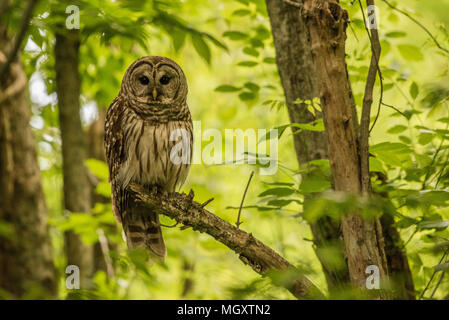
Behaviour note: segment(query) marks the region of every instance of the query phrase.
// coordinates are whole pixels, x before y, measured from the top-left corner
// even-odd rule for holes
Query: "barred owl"
[[[187,93],[187,81],[182,69],[172,60],[166,57],[153,56],[140,58],[130,65],[123,78],[119,94],[112,103],[107,112],[105,126],[105,142],[106,154],[109,170],[109,180],[112,190],[112,205],[115,218],[122,224],[128,248],[146,248],[158,257],[165,258],[166,250],[158,215],[148,209],[133,204],[126,189],[130,183],[136,183],[149,189],[155,186],[166,192],[173,192],[184,183],[189,170],[193,141],[193,127],[190,112],[186,103]]]

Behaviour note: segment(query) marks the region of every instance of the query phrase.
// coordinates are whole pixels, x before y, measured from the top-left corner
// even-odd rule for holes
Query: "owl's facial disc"
[[[180,85],[179,80],[179,75],[176,69],[169,65],[165,64],[158,65],[155,73],[155,77],[154,81],[155,85],[155,89],[154,93],[156,97],[156,101],[161,103],[166,104],[173,102],[177,98],[178,90]]]
[[[146,102],[147,98],[151,95],[152,88],[154,87],[153,66],[149,64],[145,63],[145,64],[140,65],[134,69],[131,76],[133,85],[132,90],[135,96],[142,100]]]

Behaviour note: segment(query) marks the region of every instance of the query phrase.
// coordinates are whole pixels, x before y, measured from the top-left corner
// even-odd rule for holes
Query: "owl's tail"
[[[128,248],[132,249],[139,248],[148,250],[162,260],[166,257],[166,249],[159,220],[158,214],[153,212],[148,212],[148,208],[140,207],[134,207],[131,211],[124,215],[123,220],[123,225]]]

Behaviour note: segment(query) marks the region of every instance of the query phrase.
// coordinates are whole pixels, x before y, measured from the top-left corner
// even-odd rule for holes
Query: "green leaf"
[[[259,39],[264,40],[271,38],[271,33],[267,28],[262,25],[259,25],[256,30],[257,36]]]
[[[370,147],[370,152],[376,156],[380,160],[384,162],[385,164],[393,166],[401,166],[404,161],[410,161],[410,154],[411,150],[407,145],[400,143],[383,142]]]
[[[181,31],[176,31],[171,34],[174,48],[177,53],[183,46],[184,46],[186,37],[186,33]]]
[[[250,10],[244,9],[237,9],[239,10],[235,10],[232,14],[232,15],[239,16],[245,16],[250,14],[251,12]]]
[[[283,207],[290,204],[291,202],[295,202],[301,204],[301,201],[294,199],[274,199],[267,202],[267,205],[277,207]]]
[[[104,197],[109,198],[111,197],[111,188],[110,184],[106,181],[102,181],[98,183],[95,190],[96,193]]]
[[[250,91],[254,92],[258,92],[260,90],[260,86],[253,82],[246,82],[244,85],[244,87],[248,88]]]
[[[104,162],[100,160],[91,158],[86,160],[85,163],[87,167],[93,174],[99,178],[104,181],[108,180],[109,171],[108,173],[108,167],[105,162]]]
[[[230,39],[231,40],[237,41],[239,40],[243,40],[249,37],[248,36],[248,35],[244,33],[237,31],[227,31],[223,33],[223,37],[226,37]]]
[[[393,32],[389,32],[385,34],[386,37],[393,38],[398,38],[405,37],[407,34],[405,32],[399,31],[391,31]]]
[[[256,57],[260,56],[259,55],[259,53],[255,48],[249,47],[245,47],[243,50],[244,53],[251,56]]]
[[[329,180],[321,174],[312,174],[310,175],[306,175],[303,179],[300,185],[300,189],[302,193],[307,194],[321,192],[323,191],[331,188],[331,185]]]
[[[399,44],[398,47],[400,53],[406,60],[413,61],[419,61],[423,60],[424,57],[419,48],[416,46],[408,44]]]
[[[397,125],[393,127],[388,130],[387,132],[391,134],[398,134],[403,132],[408,129],[407,128],[407,127],[403,125]]]
[[[371,157],[369,159],[369,163],[370,171],[377,172],[383,172],[384,170],[381,161],[380,162],[377,158]]]
[[[418,139],[418,143],[422,145],[425,145],[431,142],[435,136],[436,135],[432,132],[422,132],[421,134],[420,132]]]
[[[252,38],[250,41],[252,47],[255,48],[264,48],[264,43],[260,40],[256,38]]]
[[[410,87],[410,93],[411,97],[415,100],[417,97],[419,93],[419,89],[417,84],[415,83],[417,82],[413,82]]]
[[[295,133],[297,133],[303,130],[313,131],[318,132],[324,131],[324,126],[323,119],[319,119],[309,123],[292,123],[284,125],[274,128],[271,130],[265,135],[260,138],[259,143],[265,141],[265,140],[274,138],[274,135],[271,133],[275,130],[279,131],[278,132],[278,134],[277,138],[279,139],[288,127],[292,127],[300,129],[299,131],[295,129]]]
[[[437,121],[447,124],[449,124],[449,117],[443,117],[445,118],[441,118],[437,120]]]
[[[263,62],[269,64],[275,64],[276,62],[275,58],[269,57],[267,57],[263,59]]]
[[[220,92],[234,92],[239,91],[242,89],[231,85],[221,85],[217,87],[216,86],[215,91]]]
[[[209,64],[210,64],[211,56],[210,48],[201,36],[197,34],[193,34],[191,35],[192,43],[193,45],[198,54]]]
[[[400,137],[399,135],[399,140],[406,144],[411,144],[412,142],[410,138],[406,136],[402,135]]]
[[[258,65],[258,63],[253,61],[242,61],[237,64],[239,66],[249,67],[253,67],[257,65]]]
[[[243,101],[247,101],[255,99],[256,95],[253,92],[245,91],[239,94],[239,98]]]
[[[276,188],[272,188],[265,191],[258,195],[258,197],[262,197],[272,195],[281,197],[286,196],[292,195],[295,191],[294,189],[283,187],[278,187]]]
[[[417,221],[414,219],[404,216],[399,220],[399,221],[395,223],[396,227],[399,228],[404,229],[417,224]]]

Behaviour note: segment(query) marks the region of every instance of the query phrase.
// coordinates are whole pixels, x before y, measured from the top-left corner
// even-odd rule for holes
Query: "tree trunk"
[[[98,108],[98,118],[91,124],[86,133],[88,159],[89,158],[100,160],[105,162],[104,135],[105,135],[104,128],[106,110],[102,108]],[[112,277],[114,273],[114,267],[109,253],[110,249],[117,249],[107,238],[102,230],[99,230],[100,241],[94,245],[94,258],[93,266],[94,272],[101,271],[107,272],[108,276]],[[91,207],[94,207],[96,203],[111,203],[110,199],[100,195],[95,192],[96,187],[99,181],[95,176],[89,175],[90,187]],[[116,229],[115,223],[112,228]]]
[[[270,20],[276,53],[276,60],[285,95],[289,115],[291,123],[307,123],[316,119],[308,110],[305,104],[295,104],[295,99],[310,100],[319,96],[318,80],[313,63],[309,32],[299,9],[278,0],[265,0]],[[332,221],[328,216],[320,218],[316,223],[310,224],[316,253],[322,265],[330,294],[336,292],[349,282],[349,275],[346,263],[344,259],[344,250],[339,223]],[[324,132],[303,131],[293,135],[296,154],[299,165],[303,165],[312,160],[328,158],[326,136]],[[340,253],[329,258],[328,252],[331,251]],[[335,260],[335,256],[341,257],[340,261]]]
[[[312,58],[312,52],[308,27],[309,20],[304,18],[299,8],[281,1],[271,0],[266,0],[276,51],[277,65],[283,86],[291,122],[310,122],[315,118],[309,113],[304,105],[295,105],[294,102],[298,97],[304,100],[319,96],[318,80]],[[323,267],[330,293],[336,293],[350,280],[346,262],[342,261],[333,262],[327,258],[328,247],[341,254],[343,260],[344,254],[344,246],[341,240],[341,232],[338,224],[327,217],[323,217],[311,226],[316,253]],[[414,289],[412,277],[405,252],[401,248],[399,233],[393,225],[392,217],[382,217],[381,223],[385,240],[385,248],[388,264],[388,268],[397,290],[395,297],[401,299],[414,299]],[[324,133],[306,131],[293,135],[294,143],[299,165],[315,159],[327,159],[327,138]],[[353,125],[356,131],[358,126],[354,99],[350,90],[349,96],[354,121]]]
[[[87,171],[84,164],[85,158],[85,147],[84,136],[80,116],[80,76],[78,71],[79,49],[79,36],[78,31],[74,30],[61,34],[56,34],[55,53],[55,64],[60,126],[62,145],[64,196],[64,205],[69,214],[73,212],[80,213],[88,213],[90,209],[90,188],[87,177]],[[76,265],[80,268],[81,289],[87,289],[92,272],[93,258],[93,248],[85,245],[81,240],[80,236],[71,231],[65,233],[67,261],[69,265]]]
[[[347,75],[345,60],[345,51],[346,29],[348,21],[347,12],[340,7],[338,2],[330,0],[306,0],[303,5],[307,17],[312,46],[312,54],[320,84],[320,97],[323,110],[324,122],[328,136],[329,156],[333,178],[333,184],[336,191],[360,195],[361,191],[360,170],[360,165],[357,144],[357,137],[354,124],[357,120],[353,118],[353,111],[351,107],[351,91]],[[368,266],[372,265],[377,266],[382,284],[387,278],[387,267],[381,227],[377,218],[373,221],[363,219],[358,212],[351,212],[346,216],[342,218],[342,229],[348,263],[350,278],[353,285],[359,288],[365,288],[367,276],[365,272]],[[385,294],[381,291],[377,292],[379,298],[388,298]]]
[[[41,182],[41,178],[32,130],[29,124],[30,118],[30,109],[26,76],[21,63],[19,54],[6,73],[5,80],[0,82],[0,222],[0,236],[0,288],[11,294],[13,298],[27,297],[29,291],[34,295],[28,297],[43,299],[55,297],[57,290],[57,279],[52,257],[50,240],[47,222],[47,214]],[[0,25],[0,64],[5,63],[6,57],[11,49],[12,42],[7,33],[5,27]]]

